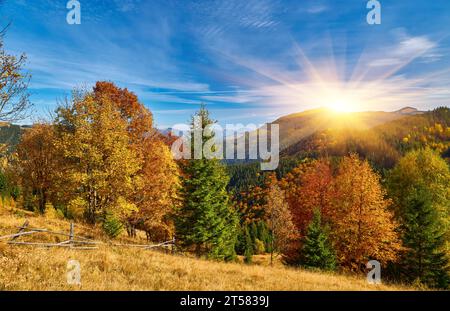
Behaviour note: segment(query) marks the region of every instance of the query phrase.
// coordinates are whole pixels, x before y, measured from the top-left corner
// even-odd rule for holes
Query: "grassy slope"
[[[237,263],[221,263],[185,257],[180,255],[175,256],[154,251],[124,248],[105,247],[92,251],[85,251],[65,249],[42,249],[23,246],[10,246],[0,242],[0,290],[395,290],[406,289],[398,286],[368,285],[363,277],[347,276],[312,272],[279,266],[269,267],[261,265],[245,265]],[[28,218],[31,226],[67,231],[68,225],[66,221],[35,216],[18,211],[13,212],[8,208],[0,207],[0,235],[12,233]],[[82,286],[66,285],[66,264],[71,259],[77,260],[81,263]],[[76,233],[82,235],[95,235],[97,239],[102,238],[99,230],[76,225]],[[50,241],[47,235],[42,235],[38,239]],[[31,238],[20,238],[26,240]]]

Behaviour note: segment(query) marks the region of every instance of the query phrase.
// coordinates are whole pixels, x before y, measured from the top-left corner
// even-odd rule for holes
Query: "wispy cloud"
[[[387,48],[386,47],[382,48],[385,49],[384,57],[374,60],[367,65],[374,67],[383,66],[394,66],[403,64],[407,61],[413,60],[419,58],[429,61],[435,61],[439,60],[440,55],[433,52],[433,50],[437,47],[437,43],[432,41],[428,37],[424,36],[418,36],[414,37],[407,37],[403,38],[397,43]]]
[[[306,11],[310,14],[318,14],[328,10],[328,7],[325,5],[316,5],[309,7]]]
[[[199,20],[199,24],[195,25],[193,29],[203,36],[210,38],[219,35],[223,35],[230,31],[234,32],[239,29],[271,29],[280,23],[275,19],[276,8],[279,1],[261,0],[249,0],[247,1],[233,0],[228,1],[214,0],[206,2],[195,2],[190,5],[190,9]]]
[[[14,21],[6,39],[7,50],[16,53],[27,52],[29,59],[27,67],[33,75],[31,86],[35,102],[42,107],[51,106],[52,99],[80,85],[91,85],[98,80],[110,80],[135,92],[143,102],[151,107],[158,121],[165,124],[186,120],[186,116],[201,102],[209,103],[220,120],[262,120],[282,114],[317,107],[329,98],[340,96],[354,97],[364,103],[360,109],[390,110],[403,105],[415,105],[419,108],[431,108],[449,101],[450,42],[445,35],[450,5],[446,0],[436,0],[433,5],[405,18],[402,14],[420,0],[412,0],[404,4],[397,2],[389,7],[389,18],[384,18],[382,26],[372,27],[365,25],[365,5],[359,1],[347,1],[345,5],[332,0],[246,0],[177,1],[109,0],[82,1],[82,25],[70,26],[65,22],[65,1],[35,0],[31,6],[26,0],[5,1],[0,14]]]
[[[282,111],[295,111],[326,105],[338,100],[346,100],[354,103],[354,110],[395,110],[406,105],[413,105],[420,108],[446,104],[450,98],[440,83],[448,72],[436,72],[429,76],[412,72],[407,76],[399,72],[415,61],[422,61],[432,57],[438,58],[434,51],[439,45],[426,36],[404,36],[389,48],[383,47],[384,54],[378,49],[362,51],[357,64],[353,69],[354,73],[347,79],[342,79],[348,67],[338,65],[346,62],[345,55],[330,54],[331,58],[306,55],[304,50],[312,50],[307,47],[303,49],[294,41],[285,49],[293,51],[289,56],[275,61],[249,54],[247,50],[241,48],[229,40],[215,41],[218,46],[214,51],[224,59],[235,66],[239,66],[245,69],[232,82],[247,86],[245,90],[224,96],[220,94],[202,97],[211,101],[219,101],[244,104],[258,104]],[[228,76],[228,80],[234,79]]]

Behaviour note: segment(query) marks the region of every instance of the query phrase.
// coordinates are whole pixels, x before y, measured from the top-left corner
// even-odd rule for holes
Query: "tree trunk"
[[[46,190],[42,188],[40,188],[39,191],[39,205],[38,207],[41,214],[42,212],[42,215],[45,211],[46,199]]]

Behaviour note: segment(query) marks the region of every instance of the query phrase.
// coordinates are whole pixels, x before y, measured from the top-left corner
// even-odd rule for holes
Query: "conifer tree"
[[[258,238],[259,240],[259,233],[257,228],[257,224],[254,222],[252,222],[249,227],[250,231],[250,234],[253,245],[255,245],[255,242]]]
[[[224,167],[218,159],[207,159],[203,156],[200,158],[196,158],[186,161],[183,166],[182,190],[183,204],[176,216],[175,224],[178,238],[186,248],[193,248],[198,257],[204,255],[210,258],[229,260],[235,257],[235,252],[234,248],[236,243],[238,221],[235,213],[232,209],[226,188],[229,180]],[[203,106],[193,119],[192,126],[193,131],[199,130],[196,120],[200,120],[201,131],[207,126],[214,123],[209,117],[208,112]],[[207,135],[202,131],[202,147],[215,138],[213,134]]]
[[[404,210],[410,206],[410,198],[414,196],[415,191],[421,191],[426,192],[432,203],[434,209],[436,209],[446,231],[446,251],[450,254],[450,168],[444,159],[443,159],[435,152],[428,148],[409,152],[401,159],[393,170],[388,174],[387,185],[388,193],[393,201],[393,209],[397,218],[400,223],[404,223]]]
[[[259,238],[264,244],[266,250],[267,252],[270,248],[270,234],[268,230],[267,225],[265,221],[259,221],[258,224],[258,232]]]
[[[407,249],[402,257],[401,264],[409,281],[423,283],[430,287],[444,288],[448,288],[450,281],[450,276],[448,266],[448,259],[444,250],[445,242],[444,236],[445,232],[437,210],[433,206],[428,193],[423,191],[410,197],[410,202],[404,211],[403,236],[403,244]]]
[[[321,219],[321,214],[319,209],[316,209],[313,214],[313,218],[307,229],[307,233],[303,241],[302,254],[302,264],[307,267],[319,268],[326,270],[334,270],[336,267],[336,260],[333,248],[331,246],[328,236],[327,230],[323,227]]]
[[[449,253],[450,245],[450,187],[450,170],[447,163],[436,153],[430,149],[423,149],[410,152],[404,156],[390,173],[387,182],[389,193],[393,201],[393,209],[400,225],[400,231],[403,243],[406,251],[401,257],[399,270],[403,270],[407,280],[412,281],[417,281],[431,287],[439,287],[444,288],[449,286],[449,273],[447,260],[444,255]]]
[[[243,255],[245,251],[246,239],[245,234],[245,230],[246,226],[241,225],[241,226],[239,229],[239,233],[238,233],[236,242],[235,247],[235,252],[239,255]]]
[[[245,241],[244,248],[244,262],[248,264],[252,263],[253,249],[253,242],[247,226],[246,225],[244,232],[244,237]]]

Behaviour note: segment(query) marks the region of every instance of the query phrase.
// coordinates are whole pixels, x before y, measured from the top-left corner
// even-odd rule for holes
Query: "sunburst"
[[[393,66],[378,67],[371,65],[371,55],[362,52],[357,63],[353,65],[353,71],[347,75],[341,73],[345,71],[345,59],[337,60],[332,48],[330,48],[330,56],[314,62],[303,52],[298,43],[294,42],[295,52],[298,69],[282,69],[281,64],[259,61],[252,57],[245,57],[229,54],[222,51],[217,51],[233,62],[248,69],[273,82],[264,84],[254,81],[247,81],[241,76],[235,77],[237,82],[243,82],[250,87],[241,94],[252,94],[256,99],[261,98],[261,102],[266,102],[272,106],[276,103],[278,106],[277,111],[281,114],[312,108],[325,107],[339,113],[374,110],[395,110],[405,106],[428,104],[431,97],[435,98],[435,105],[444,100],[442,86],[430,84],[432,76],[436,82],[438,76],[442,76],[450,70],[446,69],[428,76],[423,75],[415,78],[399,74],[400,70],[427,51],[426,49]]]

